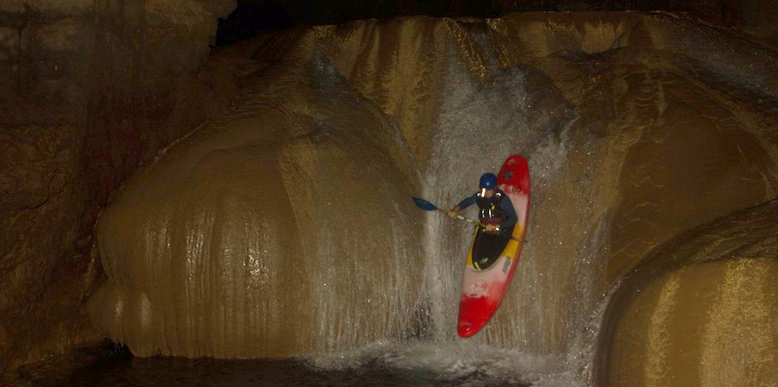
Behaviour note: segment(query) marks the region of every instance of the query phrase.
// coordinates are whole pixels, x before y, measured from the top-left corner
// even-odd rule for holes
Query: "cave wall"
[[[208,250],[163,243],[175,225],[222,219],[248,225],[263,222],[257,217],[247,223],[241,213],[269,214],[271,229],[294,230],[294,225],[278,223],[273,205],[260,199],[270,194],[295,196],[274,188],[278,178],[306,177],[302,197],[328,199],[290,202],[293,213],[307,214],[313,206],[329,207],[331,196],[316,196],[337,191],[340,175],[321,180],[311,173],[321,159],[338,169],[363,172],[374,162],[352,165],[350,158],[317,158],[321,149],[341,149],[325,141],[308,147],[308,137],[349,138],[364,136],[360,108],[338,108],[346,95],[329,85],[315,90],[334,99],[323,105],[308,88],[326,77],[310,75],[309,63],[330,63],[348,85],[393,119],[426,179],[434,141],[445,128],[436,124],[449,91],[458,83],[469,83],[490,91],[503,68],[532,68],[543,82],[527,82],[528,92],[557,88],[553,98],[541,102],[528,114],[553,116],[567,124],[570,115],[552,111],[567,109],[557,96],[563,94],[581,116],[568,127],[569,158],[546,155],[562,164],[554,174],[533,142],[514,148],[529,152],[534,182],[531,235],[514,282],[526,285],[508,294],[492,323],[476,339],[497,347],[549,355],[574,354],[583,334],[591,334],[592,316],[608,295],[655,248],[691,227],[774,198],[778,183],[775,96],[775,52],[723,30],[673,14],[532,14],[462,21],[421,17],[362,21],[336,26],[308,27],[256,39],[254,54],[273,59],[274,64],[252,82],[252,93],[243,100],[243,113],[210,124],[188,140],[213,149],[187,167],[177,167],[190,154],[192,145],[182,142],[123,192],[101,222],[100,243],[111,281],[93,300],[92,320],[115,340],[125,342],[138,354],[159,353],[184,356],[211,355],[219,357],[288,356],[290,347],[299,354],[315,353],[323,347],[356,348],[383,323],[369,323],[358,338],[326,334],[338,330],[342,320],[296,314],[294,335],[269,335],[263,340],[237,340],[253,332],[244,321],[274,332],[280,325],[275,315],[257,314],[254,304],[240,305],[213,295],[223,284],[244,286],[254,255],[225,255],[220,233],[192,232],[192,243],[220,247]],[[293,149],[299,167],[284,173],[266,173],[254,187],[242,187],[243,195],[258,203],[258,210],[237,211],[222,205],[223,197],[200,198],[213,184],[191,191],[169,184],[182,176],[205,182],[229,173],[242,174],[246,166],[212,133],[241,132],[250,137],[279,125],[264,125],[258,107],[267,104],[284,106],[285,116],[314,118],[315,126],[300,125],[299,137],[273,136],[280,149]],[[288,254],[248,226],[231,246],[252,245],[259,239],[272,251],[260,260],[284,290],[296,274],[280,264],[279,254]],[[339,233],[325,234],[319,226],[292,235],[300,246],[312,239],[347,245],[361,229],[361,222],[345,223],[334,213],[327,212]],[[426,257],[430,266],[443,266],[455,256],[443,246],[460,244],[469,237],[453,224],[439,227],[452,238]],[[170,289],[162,294],[199,294],[219,306],[210,309],[149,295],[161,286]],[[358,286],[347,283],[349,277],[336,275],[344,306],[359,298]],[[238,269],[220,277],[205,263],[217,255]],[[284,307],[327,304],[291,291]],[[329,271],[315,265],[322,257],[304,265],[315,273],[300,283],[307,288],[324,282],[316,276]],[[220,307],[237,317],[232,332],[210,313]],[[157,267],[192,265],[191,276],[160,274]],[[548,133],[543,123],[507,136],[530,138]],[[447,294],[456,294],[461,267],[446,273]],[[183,208],[174,216],[161,193],[178,195]],[[447,150],[436,157],[458,157],[475,164],[476,156]],[[369,198],[345,195],[345,201],[374,206]],[[392,217],[410,217],[418,209],[401,207]],[[506,105],[516,103],[511,93],[497,95]],[[163,316],[173,303],[181,310],[175,317]],[[452,202],[446,175],[440,189]],[[462,68],[451,78],[440,77],[454,66]],[[497,115],[507,108],[490,105],[486,111]],[[693,343],[700,352],[712,335]],[[396,339],[396,331],[369,336]],[[366,275],[381,280],[388,269]],[[346,249],[348,260],[359,262],[360,257]],[[322,333],[308,337],[317,321]],[[223,186],[238,186],[248,179],[241,178]],[[142,204],[159,210],[137,212]],[[190,335],[193,329],[209,333],[200,337]],[[167,336],[183,338],[172,346]],[[698,277],[683,278],[693,287]],[[298,216],[298,225],[314,217]],[[394,290],[373,285],[383,294]],[[258,302],[276,302],[257,296]],[[294,142],[305,139],[305,148]],[[228,341],[247,344],[224,345]]]
[[[101,338],[91,326],[84,313],[84,299],[104,276],[93,250],[92,226],[111,192],[140,166],[153,159],[157,151],[229,105],[235,97],[242,63],[220,61],[218,57],[205,61],[215,34],[217,18],[226,16],[235,6],[231,1],[65,1],[3,1],[0,7],[0,212],[0,371]]]
[[[623,282],[615,292],[605,317],[596,366],[596,386],[646,386],[669,385],[700,386],[754,385],[775,385],[778,375],[778,343],[775,338],[778,327],[778,285],[774,279],[778,271],[777,233],[775,220],[778,215],[778,201],[771,201],[699,226],[680,235],[654,251]]]
[[[0,220],[0,338],[0,370],[101,337],[90,326],[83,314],[84,299],[103,278],[100,264],[93,251],[92,228],[97,215],[110,193],[123,184],[130,174],[154,158],[158,151],[234,101],[237,95],[236,80],[256,65],[256,61],[215,56],[204,62],[219,17],[226,17],[235,5],[229,1],[77,1],[58,2],[40,1],[3,1],[0,5]],[[775,45],[776,37],[772,17],[778,1],[699,2],[700,16],[719,25],[739,27]],[[523,11],[526,3],[502,2],[498,12]],[[465,15],[468,7],[450,8]],[[746,120],[754,120],[747,114],[737,113]]]

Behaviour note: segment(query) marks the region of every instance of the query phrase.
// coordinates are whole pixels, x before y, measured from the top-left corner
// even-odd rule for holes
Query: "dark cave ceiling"
[[[286,29],[299,24],[337,24],[352,20],[375,18],[383,19],[399,16],[424,15],[438,17],[496,17],[515,12],[586,12],[609,11],[663,11],[689,14],[711,23],[724,26],[737,26],[745,3],[754,4],[751,0],[697,0],[693,1],[663,0],[658,1],[636,0],[591,1],[583,0],[540,0],[528,1],[506,0],[424,0],[420,1],[406,0],[395,1],[377,0],[353,0],[349,1],[335,0],[304,1],[300,0],[238,0],[238,6],[229,18],[220,21],[217,46],[251,38],[259,33]]]

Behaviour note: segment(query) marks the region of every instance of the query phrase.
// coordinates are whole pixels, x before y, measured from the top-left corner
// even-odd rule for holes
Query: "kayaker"
[[[480,210],[479,215],[480,221],[486,225],[484,231],[495,234],[510,236],[517,221],[517,216],[510,198],[501,190],[497,188],[497,179],[495,175],[491,173],[486,173],[481,176],[479,184],[480,190],[474,194],[466,198],[447,213],[451,218],[455,217],[460,210],[464,209],[473,204],[477,204]]]

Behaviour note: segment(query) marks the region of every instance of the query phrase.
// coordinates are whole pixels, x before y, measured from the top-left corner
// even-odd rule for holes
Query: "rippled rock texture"
[[[298,28],[218,52],[200,69],[217,17],[229,12],[231,4],[193,1],[184,4],[153,1],[142,4],[106,1],[95,3],[12,3],[1,8],[0,43],[2,135],[2,259],[0,269],[0,364],[4,368],[104,336],[128,344],[134,354],[233,357],[272,357],[348,350],[376,342],[418,337],[450,338],[468,229],[422,217],[407,198],[422,191],[441,205],[451,205],[469,190],[479,174],[513,152],[529,156],[534,184],[530,239],[514,287],[490,326],[474,341],[541,355],[577,355],[596,342],[598,312],[615,291],[603,324],[595,382],[627,384],[682,379],[693,385],[717,385],[715,370],[730,370],[728,352],[712,342],[750,343],[758,359],[748,364],[752,373],[730,373],[732,384],[770,382],[775,356],[775,289],[764,281],[774,269],[774,250],[728,255],[702,225],[776,198],[777,55],[770,46],[734,32],[670,14],[521,14],[486,20],[455,20],[420,17]],[[654,263],[667,261],[656,251],[686,231],[711,243],[675,256],[682,262],[651,275]],[[687,353],[705,360],[707,368],[664,367]],[[96,250],[91,229],[109,194],[123,184],[99,218]],[[236,79],[244,84],[239,108],[227,113],[222,108],[237,97]],[[643,298],[630,293],[642,280],[650,289]],[[669,306],[701,304],[704,315]],[[700,298],[676,296],[686,287],[700,290]],[[676,338],[690,349],[674,352]],[[206,119],[200,129],[170,145]],[[575,372],[591,372],[587,360]],[[706,277],[725,284],[707,287]],[[92,325],[84,316],[87,297]],[[687,325],[702,328],[686,336]],[[130,173],[151,164],[125,183]],[[749,245],[748,232],[737,243]],[[699,264],[714,256],[716,265]]]
[[[138,166],[150,160],[158,150],[184,134],[235,98],[236,84],[230,69],[239,69],[239,64],[219,64],[217,57],[203,68],[203,59],[213,38],[217,17],[227,15],[234,5],[229,2],[190,2],[186,4],[161,1],[135,3],[120,1],[7,1],[0,4],[0,228],[0,370],[101,338],[86,318],[85,298],[104,276],[93,247],[93,225],[110,192],[116,189]]]
[[[488,20],[459,21],[421,17],[304,28],[256,39],[251,55],[274,63],[248,83],[240,110],[208,124],[173,146],[155,164],[132,179],[103,214],[97,227],[100,255],[110,279],[89,302],[94,325],[139,354],[230,357],[281,356],[353,349],[377,340],[400,340],[421,325],[445,339],[452,319],[461,266],[455,265],[469,232],[448,223],[424,231],[408,198],[419,189],[451,205],[483,171],[514,151],[529,155],[535,185],[531,237],[513,289],[490,326],[475,341],[537,354],[571,354],[595,343],[590,325],[610,293],[657,247],[699,225],[775,198],[778,181],[775,101],[778,84],[775,52],[737,35],[675,15],[607,14],[523,14]],[[775,340],[775,333],[756,323],[758,342]],[[618,329],[630,331],[639,319],[627,313]],[[440,242],[423,255],[420,234]],[[714,336],[703,336],[687,344],[701,350]],[[724,296],[724,287],[709,289],[711,299]],[[685,376],[704,385],[713,385],[691,372]],[[641,346],[620,346],[641,357]],[[716,341],[729,334],[726,329],[715,329]],[[761,298],[769,299],[774,289],[767,286]],[[601,344],[600,353],[614,350]]]
[[[606,318],[607,326],[600,340],[603,349],[600,353],[598,379],[599,385],[620,386],[692,385],[711,386],[736,384],[741,385],[770,385],[778,379],[778,342],[774,339],[778,327],[778,285],[774,279],[778,272],[778,229],[775,220],[778,215],[778,202],[773,201],[738,213],[688,231],[659,249],[634,270],[616,292]]]
[[[409,197],[414,193],[410,154],[400,146],[398,130],[373,104],[354,95],[343,78],[323,63],[313,63],[299,82],[284,84],[288,98],[277,102],[263,99],[260,90],[247,93],[253,100],[223,119],[206,125],[171,148],[170,153],[132,179],[102,215],[98,227],[101,255],[110,280],[89,302],[92,320],[139,355],[167,354],[226,357],[275,357],[359,347],[380,340],[404,335],[415,309],[421,275],[415,266],[421,261],[420,223]]]

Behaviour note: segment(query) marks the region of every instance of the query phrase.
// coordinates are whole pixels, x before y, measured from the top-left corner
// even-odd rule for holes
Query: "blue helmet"
[[[497,178],[494,174],[490,173],[486,173],[481,176],[479,186],[480,188],[490,190],[495,188],[497,184]]]

